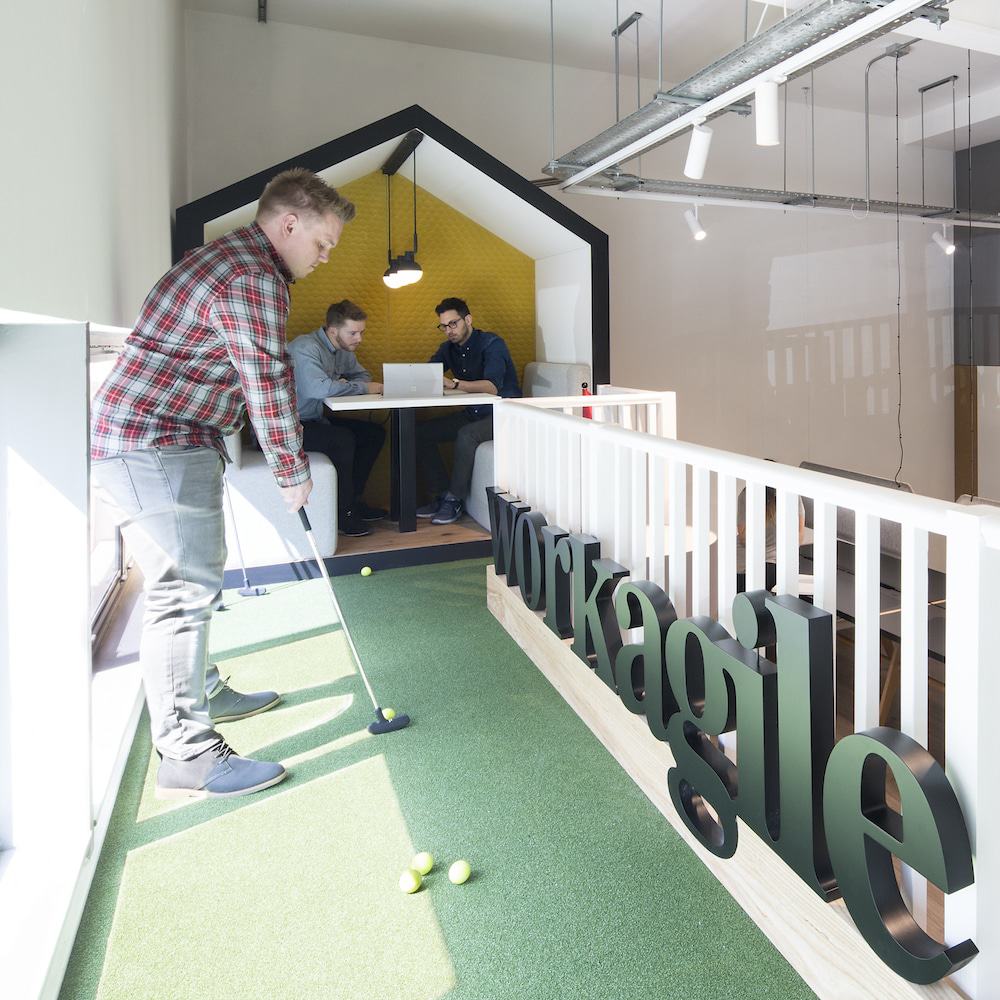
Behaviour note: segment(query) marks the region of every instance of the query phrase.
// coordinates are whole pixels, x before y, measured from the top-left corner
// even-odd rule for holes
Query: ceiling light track
[[[866,199],[846,196],[820,194],[643,178],[631,174],[619,173],[613,176],[595,177],[573,187],[574,192],[607,197],[640,199],[697,205],[756,208],[786,211],[801,210],[851,215],[853,207]],[[994,213],[958,211],[951,207],[899,203],[900,216],[936,226],[946,223],[961,226],[971,225],[989,228],[1000,228],[1000,219]],[[896,201],[871,200],[871,215],[895,216],[897,209]]]
[[[685,129],[731,111],[747,113],[746,102],[755,91],[758,77],[784,82],[809,71],[918,18],[928,18],[939,24],[948,20],[947,0],[814,0],[666,93],[657,93],[650,103],[543,168],[553,176],[559,168],[572,168],[560,185],[566,189],[618,163],[625,162],[664,142]]]

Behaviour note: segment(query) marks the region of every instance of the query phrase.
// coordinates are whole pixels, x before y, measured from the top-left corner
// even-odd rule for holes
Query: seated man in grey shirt
[[[338,480],[338,525],[340,533],[352,536],[371,534],[365,523],[380,520],[386,516],[385,510],[368,506],[361,500],[368,478],[385,439],[385,429],[371,421],[336,417],[324,408],[323,401],[326,397],[382,392],[382,385],[371,381],[371,374],[361,366],[355,354],[365,332],[367,315],[355,303],[345,300],[329,306],[324,326],[294,339],[287,345],[294,372],[299,418],[303,427],[303,446],[305,451],[318,451],[328,456],[336,468]]]

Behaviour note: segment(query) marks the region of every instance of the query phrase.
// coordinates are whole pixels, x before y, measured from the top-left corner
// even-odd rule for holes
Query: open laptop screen
[[[421,363],[413,364],[389,363],[383,365],[384,398],[404,398],[437,397],[443,396],[443,363]]]

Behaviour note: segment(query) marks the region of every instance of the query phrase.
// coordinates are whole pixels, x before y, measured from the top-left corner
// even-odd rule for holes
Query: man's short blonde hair
[[[256,217],[257,221],[264,221],[274,216],[285,212],[304,213],[319,217],[331,212],[344,223],[350,222],[355,216],[355,206],[314,173],[304,168],[292,168],[277,175],[267,184],[259,200]]]

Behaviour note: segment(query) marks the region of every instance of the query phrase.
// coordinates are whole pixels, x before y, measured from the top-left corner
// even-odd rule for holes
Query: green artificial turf
[[[238,751],[285,762],[292,774],[282,785],[242,800],[158,803],[145,722],[137,734],[61,995],[62,1000],[338,1000],[463,1000],[551,998],[702,1000],[814,996],[490,615],[485,606],[484,560],[337,578],[335,587],[372,683],[384,703],[413,716],[409,729],[373,737],[364,728],[375,717],[319,580],[283,585],[261,598],[232,600],[213,626],[213,654],[236,689],[279,688],[284,704],[265,715],[220,727]],[[401,894],[396,881],[416,850],[432,851],[438,863],[416,895]],[[447,865],[468,858],[475,874],[460,888],[447,881]]]

